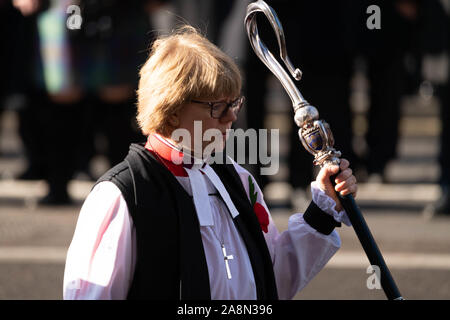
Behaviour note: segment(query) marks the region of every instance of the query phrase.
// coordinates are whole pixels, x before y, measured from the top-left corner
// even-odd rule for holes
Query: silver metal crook
[[[300,140],[307,151],[314,155],[315,159],[313,163],[321,166],[330,163],[339,163],[339,158],[342,154],[333,148],[334,140],[332,133],[328,124],[324,121],[319,119],[319,114],[317,109],[305,100],[289,75],[260,39],[256,22],[256,14],[260,12],[264,13],[276,34],[280,50],[280,55],[286,66],[292,75],[296,80],[300,80],[302,74],[299,68],[294,68],[287,55],[285,38],[282,26],[274,10],[262,0],[248,4],[247,13],[244,21],[249,39],[253,49],[257,55],[262,61],[274,74],[279,79],[292,101],[294,110],[294,120],[300,129],[298,131]]]
[[[247,13],[244,21],[249,39],[253,49],[257,55],[263,62],[274,74],[280,81],[287,92],[293,104],[294,110],[295,111],[300,108],[308,105],[308,103],[303,97],[286,71],[268,49],[259,36],[256,20],[256,15],[259,11],[265,14],[275,32],[280,50],[280,56],[290,73],[296,80],[300,80],[302,76],[302,72],[299,68],[295,68],[288,57],[284,33],[282,26],[274,10],[262,0],[257,1],[249,4],[247,8]]]

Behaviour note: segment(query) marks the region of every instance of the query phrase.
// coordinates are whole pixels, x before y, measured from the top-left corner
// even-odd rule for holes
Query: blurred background
[[[279,170],[276,175],[259,176],[259,165],[246,165],[257,177],[278,228],[285,230],[290,213],[304,211],[310,199],[308,187],[315,174],[311,157],[301,145],[294,124],[291,103],[283,88],[251,50],[243,23],[248,0],[135,0],[131,1],[107,0],[0,0],[0,299],[61,299],[65,256],[73,234],[81,205],[98,177],[126,156],[130,143],[146,140],[139,132],[134,118],[139,67],[145,62],[149,46],[156,37],[186,23],[196,26],[213,42],[234,59],[242,70],[247,101],[234,128],[279,129]],[[301,93],[330,125],[336,140],[336,146],[350,162],[359,183],[358,202],[401,292],[406,299],[450,299],[450,247],[449,74],[450,0],[334,1],[266,0],[275,9],[284,27],[289,57],[303,72],[303,78],[298,84]],[[367,288],[369,264],[352,228],[342,227],[342,248],[319,274],[295,299],[385,299],[382,290]],[[279,54],[274,34],[264,17],[258,17],[259,34],[274,54]],[[374,4],[379,10],[367,10]]]

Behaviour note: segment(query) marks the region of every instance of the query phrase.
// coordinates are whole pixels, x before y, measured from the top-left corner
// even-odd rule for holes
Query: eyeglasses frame
[[[245,96],[241,96],[227,104],[226,102],[226,107],[219,117],[214,117],[213,114],[213,109],[214,105],[220,103],[225,103],[221,101],[213,102],[208,102],[195,100],[191,100],[191,102],[196,103],[208,105],[210,108],[210,114],[211,118],[218,119],[220,119],[224,117],[230,108],[232,108],[234,104],[237,104],[240,100],[241,102],[237,105],[240,105],[236,113],[233,109],[234,114],[237,116],[245,101]]]

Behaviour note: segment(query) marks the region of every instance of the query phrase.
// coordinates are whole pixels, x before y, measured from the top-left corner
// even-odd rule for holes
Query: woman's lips
[[[222,136],[225,138],[228,138],[229,136],[230,131],[228,129],[224,132],[222,132]]]

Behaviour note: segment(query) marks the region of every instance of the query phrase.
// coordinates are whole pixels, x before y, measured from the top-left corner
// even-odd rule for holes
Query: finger
[[[343,196],[347,196],[345,195],[352,194],[354,198],[355,196],[356,198],[357,192],[357,185],[352,185],[352,186],[348,188],[341,191],[340,194]]]
[[[338,184],[346,180],[352,176],[352,169],[348,168],[343,171],[342,170],[336,178],[335,181],[336,184]]]
[[[336,165],[327,165],[320,170],[318,176],[317,175],[317,180],[326,181],[324,180],[329,180],[329,177],[339,172],[339,167]]]
[[[343,157],[340,161],[340,165],[339,166],[341,170],[342,171],[348,168],[350,164],[348,160],[344,158]]]
[[[348,189],[355,185],[356,185],[356,179],[353,175],[346,180],[336,185],[335,188],[336,191],[340,192],[346,189]]]

